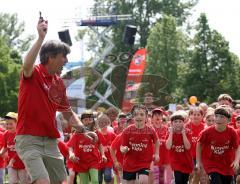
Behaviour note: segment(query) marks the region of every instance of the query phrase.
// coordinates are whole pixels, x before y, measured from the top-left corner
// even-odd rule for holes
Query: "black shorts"
[[[149,175],[149,169],[144,168],[142,169],[141,169],[137,171],[133,172],[123,171],[123,179],[128,181],[131,180],[136,180],[137,174],[140,175]]]

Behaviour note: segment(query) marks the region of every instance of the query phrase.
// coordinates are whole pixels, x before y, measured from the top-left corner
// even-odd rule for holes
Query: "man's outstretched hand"
[[[98,137],[96,133],[91,131],[87,131],[83,133],[85,134],[84,135],[88,138],[91,139],[94,143],[98,142]]]

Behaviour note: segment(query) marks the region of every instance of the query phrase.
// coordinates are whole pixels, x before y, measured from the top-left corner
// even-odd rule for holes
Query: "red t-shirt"
[[[113,161],[110,153],[110,149],[109,149],[112,143],[116,136],[117,135],[112,132],[108,130],[106,131],[108,131],[106,135],[103,134],[99,131],[97,131],[97,133],[99,140],[102,145],[104,149],[104,153],[107,159],[107,162],[101,162],[100,167],[100,169],[106,168],[110,168],[113,167]]]
[[[4,128],[0,127],[0,132],[3,133],[6,131]]]
[[[74,151],[75,156],[79,158],[79,161],[73,163],[73,170],[77,172],[88,172],[88,170],[92,168],[99,169],[101,159],[100,158],[99,146],[99,142],[95,143],[93,142],[83,134],[73,134],[71,138],[67,144],[68,144],[68,146],[73,148],[73,153]]]
[[[236,129],[236,132],[238,137],[239,145],[240,143],[240,129]]]
[[[196,125],[191,122],[190,122],[186,124],[186,129],[189,129],[191,134],[192,139],[191,142],[192,143],[191,146],[191,151],[193,159],[196,159],[196,147],[197,141],[202,130],[204,130],[205,126],[205,125],[202,121],[200,124]]]
[[[64,85],[62,79],[56,75],[49,75],[44,65],[40,64],[35,66],[32,74],[30,78],[25,78],[22,72],[20,83],[19,93],[18,100],[18,110],[17,135],[47,136],[48,137],[59,138],[60,136],[56,126],[55,115],[57,110],[60,111],[69,110],[70,108],[66,95],[66,89],[64,88],[62,93],[62,98],[66,103],[64,107],[62,105],[61,107],[49,99],[49,88],[55,84],[61,83],[63,87]]]
[[[67,145],[65,145],[67,144],[62,141],[58,141],[58,147],[60,151],[64,158],[68,158],[69,156],[69,149]]]
[[[141,129],[137,129],[135,125],[130,125],[123,131],[122,136],[122,145],[127,147],[131,149],[126,153],[124,154],[123,163],[123,170],[129,172],[134,172],[144,168],[149,169],[151,163],[153,159],[153,155],[154,151],[153,148],[153,144],[155,144],[158,139],[157,135],[154,129],[153,128],[146,125],[145,127]]]
[[[114,120],[111,124],[111,125],[113,128],[117,126],[118,126],[118,121]]]
[[[66,166],[69,170],[69,168],[73,168],[73,162],[69,160],[69,147],[66,145],[68,144],[62,141],[59,141],[58,143],[58,147],[61,153],[66,159]]]
[[[157,134],[160,141],[160,145],[159,149],[160,161],[156,164],[159,166],[169,164],[170,160],[169,162],[169,150],[166,149],[166,144],[165,144],[166,142],[168,130],[168,127],[163,125],[159,128],[154,127],[155,130]]]
[[[235,152],[239,145],[236,131],[231,127],[227,126],[226,130],[222,132],[218,132],[215,128],[215,126],[211,126],[206,129],[202,131],[198,141],[201,143],[202,147],[202,160],[204,168],[207,173],[214,172],[221,173],[219,174],[226,175],[234,175],[234,173],[233,169],[231,165],[234,160],[235,156]]]
[[[193,169],[193,161],[191,153],[191,149],[187,150],[184,146],[183,137],[181,133],[180,134],[174,133],[173,136],[172,146],[170,150],[170,164],[172,168],[172,170],[177,171],[179,171],[183,173],[191,173]],[[186,133],[187,137],[191,144],[191,135],[190,133]]]
[[[19,157],[16,151],[15,146],[15,142],[14,140],[16,135],[15,131],[14,133],[12,133],[8,131],[6,131],[3,135],[4,144],[3,144],[6,149],[7,147],[8,159],[8,163],[11,159],[15,160],[13,162],[12,168],[17,169],[24,169],[25,167],[23,163]]]
[[[4,146],[4,138],[3,134],[5,133],[1,132],[0,133],[0,148],[1,150]],[[0,159],[0,168],[4,168],[5,166],[5,161],[4,156],[1,156]]]
[[[120,134],[116,136],[116,137],[113,141],[111,145],[111,148],[115,150],[115,152],[117,160],[120,164],[122,167],[123,161],[123,155],[120,150],[120,148],[122,141],[122,133],[120,133]]]
[[[231,118],[231,122],[228,124],[231,126],[235,129],[237,129],[236,123],[236,119],[237,113],[235,112],[233,112]]]
[[[118,135],[121,133],[122,133],[123,129],[123,127],[119,126],[115,126],[114,128],[114,132],[117,136]]]

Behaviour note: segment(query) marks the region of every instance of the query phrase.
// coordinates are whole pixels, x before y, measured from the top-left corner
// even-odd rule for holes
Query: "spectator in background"
[[[233,100],[231,96],[228,94],[220,94],[218,97],[218,104],[221,105],[226,105],[232,107]]]
[[[147,107],[148,111],[151,111],[155,108],[157,107],[153,104],[153,93],[149,92],[148,92],[144,94],[144,103],[143,104]]]

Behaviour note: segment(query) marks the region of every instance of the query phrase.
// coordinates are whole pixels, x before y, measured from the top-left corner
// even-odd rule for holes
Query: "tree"
[[[28,35],[25,39],[22,35],[22,34],[25,30],[24,26],[25,26],[24,22],[19,22],[17,15],[18,14],[14,14],[0,13],[0,37],[2,37],[5,41],[9,48],[13,49],[11,50],[17,50],[20,54],[29,49],[30,43],[34,38],[34,36],[32,35]]]
[[[223,36],[215,30],[211,30],[208,24],[207,18],[205,14],[201,14],[198,20],[198,24],[196,28],[197,32],[194,38],[194,46],[193,55],[191,60],[189,64],[190,65],[188,74],[186,76],[186,80],[183,86],[184,94],[189,96],[194,95],[198,97],[202,101],[211,102],[215,101],[217,96],[221,93],[231,93],[233,86],[237,86],[236,82],[237,82],[235,74],[233,71],[233,69],[240,66],[235,65],[237,64],[236,57],[233,57],[229,50],[229,43],[225,40]]]
[[[174,95],[175,89],[179,86],[177,85],[178,73],[178,66],[182,61],[184,57],[182,56],[186,49],[185,41],[184,40],[184,36],[182,32],[177,30],[177,26],[176,19],[171,16],[164,15],[162,19],[151,29],[150,34],[147,41],[147,49],[148,53],[147,62],[147,67],[144,75],[152,74],[157,75],[159,79],[153,85],[151,81],[143,87],[141,88],[140,93],[141,97],[147,90],[153,92],[155,97],[163,96],[161,99],[161,105],[169,103],[168,100],[172,100],[171,95]],[[164,80],[166,82],[160,82]]]
[[[179,42],[175,19],[173,17],[165,16],[164,17],[161,22],[162,23],[158,23],[153,27],[149,37],[148,40],[147,48],[148,52],[148,60],[146,73],[157,74],[159,74],[168,80],[168,83],[166,91],[169,93],[171,93],[175,87],[175,84],[177,76],[177,63],[179,54],[178,47]]]
[[[18,94],[19,82],[20,70],[22,61],[21,57],[22,53],[28,49],[30,42],[33,38],[33,36],[27,36],[27,38],[21,39],[22,35],[24,31],[24,24],[22,21],[20,24],[16,14],[10,15],[12,14],[6,14],[0,13],[0,92],[1,96],[0,103],[0,114],[3,115],[7,113],[5,112],[12,111],[17,111],[17,98]]]
[[[0,92],[1,96],[0,105],[0,114],[3,115],[7,113],[5,112],[12,111],[17,111],[17,101],[18,87],[19,81],[20,65],[16,64],[13,59],[12,59],[10,54],[11,52],[4,39],[0,38]]]

